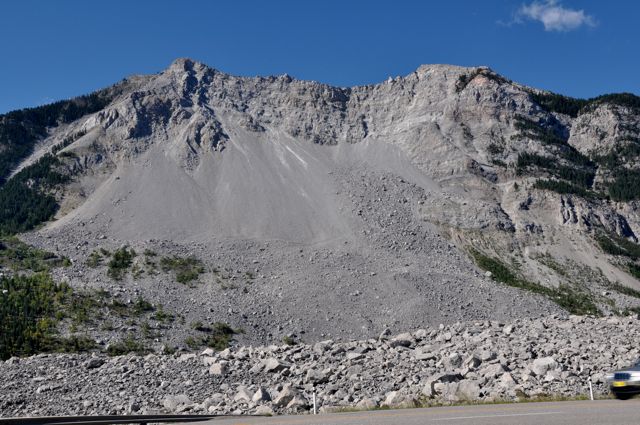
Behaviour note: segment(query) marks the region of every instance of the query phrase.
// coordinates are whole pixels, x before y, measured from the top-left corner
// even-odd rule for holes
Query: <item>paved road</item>
[[[626,401],[610,400],[509,404],[468,406],[394,410],[321,415],[285,416],[266,418],[247,418],[231,420],[214,420],[205,423],[209,425],[254,425],[258,424],[273,425],[421,425],[428,424],[451,425],[467,424],[482,425],[538,425],[542,424],[559,425],[623,425],[640,424],[640,399]]]

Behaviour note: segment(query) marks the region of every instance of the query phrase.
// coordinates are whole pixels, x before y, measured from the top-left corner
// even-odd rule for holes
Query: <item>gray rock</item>
[[[388,342],[391,347],[399,347],[397,346],[409,347],[415,343],[415,339],[411,333],[404,333],[396,336]]]
[[[270,358],[263,362],[264,366],[264,370],[267,372],[273,372],[273,373],[282,371],[283,370],[287,369],[291,366],[290,365],[275,358]]]
[[[238,386],[237,392],[233,399],[236,402],[251,402],[254,396],[254,393],[244,386],[240,386],[239,388]]]
[[[273,404],[278,407],[285,407],[298,395],[298,391],[289,384],[288,384],[278,393],[277,397],[273,400]]]
[[[369,398],[364,398],[356,404],[356,408],[360,410],[370,410],[374,409],[379,406],[375,399]]]
[[[215,363],[210,366],[209,370],[209,374],[214,375],[225,375],[227,372],[227,367],[226,363],[222,362],[218,362],[220,363]]]
[[[85,363],[85,367],[88,369],[93,369],[100,368],[105,362],[105,360],[101,358],[97,357],[92,357],[86,362]]]
[[[538,376],[544,376],[548,371],[556,369],[558,363],[551,357],[544,357],[542,358],[535,359],[531,365],[531,369],[534,374]]]
[[[269,393],[265,388],[261,387],[259,387],[252,397],[252,401],[255,403],[259,403],[271,401],[271,397]]]
[[[163,401],[163,405],[165,409],[171,412],[177,412],[178,408],[184,406],[191,405],[191,401],[188,396],[184,394],[174,395],[166,396]]]
[[[458,383],[456,391],[457,398],[464,400],[479,400],[481,393],[480,385],[476,381],[470,380],[463,380]]]

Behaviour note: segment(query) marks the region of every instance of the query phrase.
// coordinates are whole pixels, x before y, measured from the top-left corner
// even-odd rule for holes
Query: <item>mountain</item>
[[[92,95],[0,116],[0,206],[0,231],[72,260],[72,266],[52,270],[55,279],[67,281],[73,289],[104,294],[129,304],[142,300],[180,320],[158,330],[156,340],[183,345],[186,333],[200,334],[203,323],[226,323],[245,332],[236,338],[266,343],[285,338],[309,339],[371,337],[388,328],[397,331],[464,320],[500,320],[556,314],[621,314],[640,309],[639,214],[640,98],[630,94],[607,95],[587,100],[569,98],[517,84],[484,67],[424,65],[411,74],[374,85],[343,88],[283,76],[246,78],[232,76],[188,59],[178,59],[160,74],[132,77]],[[141,332],[148,321],[131,323],[102,305],[106,316],[82,326],[92,337],[109,341],[129,332]],[[100,322],[113,321],[107,330]]]

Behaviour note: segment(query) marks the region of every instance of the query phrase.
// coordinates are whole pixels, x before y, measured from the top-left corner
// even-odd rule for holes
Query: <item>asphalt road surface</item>
[[[273,425],[418,425],[429,424],[452,425],[464,424],[493,425],[538,425],[542,424],[565,425],[585,425],[589,424],[606,425],[623,425],[640,424],[640,398],[626,401],[609,400],[506,404],[392,410],[319,415],[284,416],[259,418],[221,419],[204,422],[209,425],[254,425],[258,424]]]

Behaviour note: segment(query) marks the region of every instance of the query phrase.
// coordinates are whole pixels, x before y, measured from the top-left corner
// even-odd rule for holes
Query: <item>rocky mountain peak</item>
[[[329,332],[367,337],[394,323],[397,330],[450,320],[527,317],[567,311],[580,314],[617,311],[637,305],[633,293],[620,288],[635,288],[640,252],[635,243],[640,226],[635,185],[637,169],[639,127],[634,98],[614,96],[587,102],[529,89],[485,68],[425,64],[412,73],[373,85],[344,88],[282,76],[248,78],[228,75],[189,59],[177,59],[166,71],[126,86],[94,108],[46,131],[36,150],[23,164],[24,192],[47,182],[51,169],[65,175],[44,188],[59,208],[45,218],[56,218],[29,235],[34,244],[51,249],[52,240],[80,265],[67,278],[81,287],[89,274],[79,268],[93,252],[112,251],[124,245],[167,255],[196,256],[206,263],[203,279],[214,285],[187,290],[198,303],[189,306],[193,318],[209,312],[248,330],[248,340],[267,342],[270,334],[303,331],[317,339]],[[176,306],[187,305],[170,281],[162,282],[164,294],[156,295],[158,282],[151,272],[134,283],[160,302],[167,292]],[[110,284],[102,269],[89,272],[91,281]],[[45,167],[41,179],[33,179],[35,165]],[[52,158],[50,168],[37,164],[41,157]],[[226,301],[213,305],[206,300],[213,295]],[[280,330],[267,329],[276,322]]]

